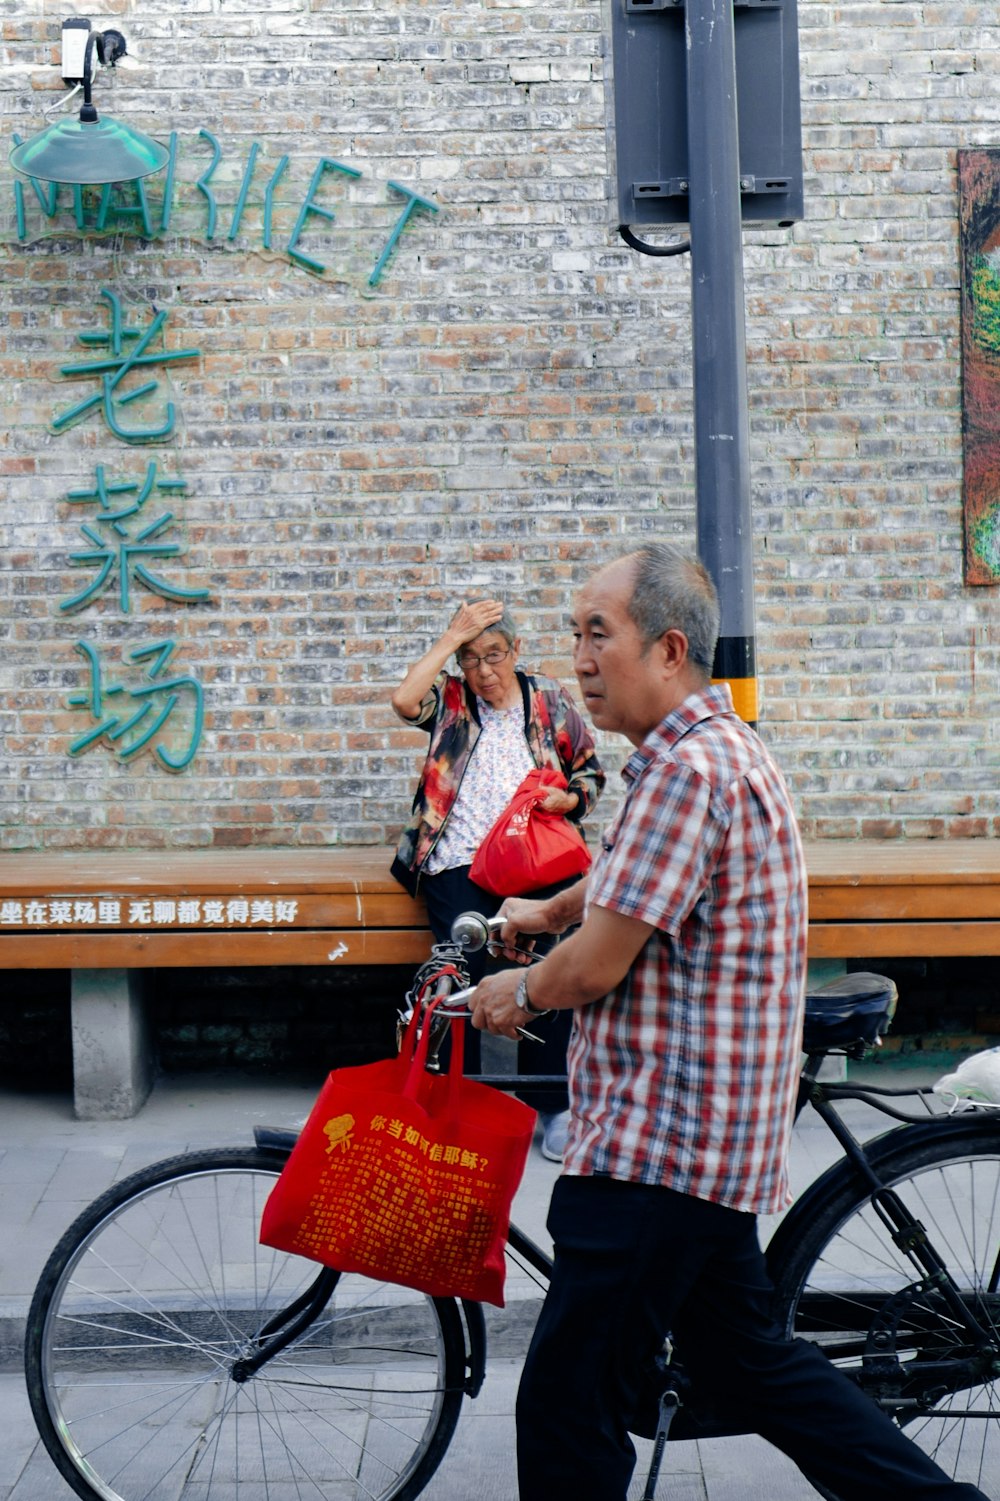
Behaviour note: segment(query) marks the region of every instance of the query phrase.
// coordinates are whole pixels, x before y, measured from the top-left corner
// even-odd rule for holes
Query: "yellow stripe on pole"
[[[731,678],[713,678],[713,683],[726,682],[730,688],[736,713],[746,722],[755,726],[759,719],[758,704],[758,686],[756,678],[735,679]]]

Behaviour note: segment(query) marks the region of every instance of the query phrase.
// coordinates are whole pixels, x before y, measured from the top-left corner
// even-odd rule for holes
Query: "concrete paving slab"
[[[64,1149],[59,1146],[32,1147],[24,1141],[6,1149],[0,1158],[0,1188],[11,1186],[22,1186],[33,1193],[42,1191],[58,1168],[64,1156]],[[9,1116],[7,1110],[0,1111],[0,1118],[13,1124],[17,1116]]]
[[[465,1404],[456,1432],[444,1461],[425,1492],[429,1501],[468,1501],[470,1495],[496,1501],[517,1501],[515,1430],[513,1411],[520,1371],[520,1361],[491,1361],[489,1374],[480,1397]],[[699,1445],[693,1443],[672,1444],[660,1478],[663,1501],[710,1501],[704,1483]],[[644,1487],[652,1444],[637,1443],[638,1463],[629,1495],[638,1501]]]
[[[818,1493],[786,1456],[762,1439],[752,1435],[711,1441],[698,1446],[702,1467],[707,1501],[816,1501]],[[667,1488],[663,1501],[671,1492]]]
[[[0,1375],[0,1501],[76,1501],[75,1494],[54,1468],[35,1431],[23,1382],[13,1375]]]

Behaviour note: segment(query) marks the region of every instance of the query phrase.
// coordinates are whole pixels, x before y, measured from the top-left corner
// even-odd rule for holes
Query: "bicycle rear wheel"
[[[419,1494],[444,1455],[461,1407],[465,1362],[464,1332],[456,1303],[350,1275],[340,1277],[327,1305],[308,1328],[243,1383],[232,1379],[233,1364],[254,1347],[254,1335],[317,1280],[317,1265],[258,1245],[257,1234],[262,1207],[284,1163],[281,1155],[259,1150],[198,1152],[151,1166],[112,1188],[85,1211],[61,1239],[44,1270],[29,1311],[25,1375],[40,1436],[61,1473],[81,1497],[106,1501],[319,1501],[408,1501]]]
[[[831,1359],[883,1405],[902,1427],[952,1477],[996,1494],[1000,1483],[1000,1374],[977,1351],[939,1293],[926,1284],[879,1217],[851,1170],[844,1164],[828,1173],[786,1218],[767,1251],[787,1333],[816,1341]],[[867,1150],[883,1178],[925,1228],[964,1302],[984,1329],[1000,1340],[1000,1130],[994,1122],[970,1117],[890,1132]],[[920,1362],[938,1365],[935,1377],[920,1375]],[[873,1357],[886,1358],[881,1374]]]

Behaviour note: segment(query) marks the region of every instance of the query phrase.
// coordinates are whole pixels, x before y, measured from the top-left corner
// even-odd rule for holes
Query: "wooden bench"
[[[6,854],[0,857],[0,969],[70,969],[76,1112],[83,1118],[123,1118],[139,1109],[152,1083],[152,1054],[142,995],[142,971],[155,967],[417,965],[431,945],[422,904],[411,899],[389,875],[390,853],[381,847],[348,849]],[[917,955],[925,957],[1000,953],[1000,856],[993,841],[808,842],[810,897],[810,959],[829,967],[853,959]]]
[[[11,854],[0,857],[0,969],[70,969],[74,1110],[81,1119],[128,1118],[141,1108],[153,1081],[154,1055],[144,995],[143,973],[154,968],[301,966],[418,965],[431,949],[424,910],[389,876],[390,853],[383,849]]]

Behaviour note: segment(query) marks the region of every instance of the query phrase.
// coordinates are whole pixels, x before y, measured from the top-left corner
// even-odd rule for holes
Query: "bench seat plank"
[[[407,904],[411,899],[388,872],[392,854],[383,847],[300,850],[263,848],[220,851],[185,850],[181,851],[20,852],[0,854],[0,899],[14,894],[47,895],[122,892],[162,895],[247,893],[348,894],[397,894]]]
[[[825,885],[877,885],[895,881],[905,884],[938,884],[943,880],[1000,887],[1000,847],[995,840],[956,839],[952,840],[899,840],[895,841],[859,840],[813,840],[804,842],[810,877]]]
[[[203,930],[153,932],[0,933],[0,969],[124,969],[292,966],[418,965],[429,956],[431,940],[426,927],[402,929],[262,930],[257,931]]]
[[[970,956],[986,957],[1000,954],[1000,922],[888,922],[814,923],[809,924],[808,951],[810,959],[866,959],[955,957]]]
[[[856,923],[876,920],[933,922],[951,919],[964,924],[1000,918],[1000,849],[993,840],[922,841],[827,841],[806,843],[806,855],[809,878],[811,923],[830,922]],[[909,953],[928,952],[910,947]]]

